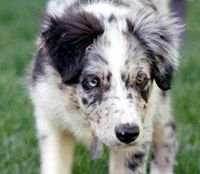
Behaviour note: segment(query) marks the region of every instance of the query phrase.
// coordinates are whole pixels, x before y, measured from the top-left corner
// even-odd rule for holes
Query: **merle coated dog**
[[[94,140],[104,144],[110,148],[109,174],[146,174],[146,165],[149,152],[152,151],[151,174],[172,174],[175,161],[176,141],[175,124],[170,112],[170,100],[167,92],[170,88],[173,75],[178,65],[178,37],[180,29],[176,19],[168,12],[161,11],[153,2],[146,0],[53,0],[49,2],[41,26],[41,31],[37,43],[37,54],[31,66],[30,79],[30,94],[35,110],[36,124],[41,152],[41,174],[70,174],[72,164],[75,141],[79,141],[90,147]]]

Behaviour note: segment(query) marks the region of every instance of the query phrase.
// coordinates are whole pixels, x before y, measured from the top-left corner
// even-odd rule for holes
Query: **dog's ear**
[[[161,14],[158,12],[145,13],[144,11],[140,11],[131,21],[127,19],[128,28],[134,35],[140,43],[145,49],[147,56],[151,59],[152,63],[152,77],[156,82],[159,87],[163,90],[167,90],[170,89],[171,82],[174,70],[176,70],[178,65],[178,49],[179,35],[181,27],[178,23],[177,19],[176,19],[171,16],[165,14]]]
[[[60,74],[62,78],[64,83],[72,83],[77,82],[79,76],[81,72],[82,67],[84,63],[84,59],[83,59],[86,48],[93,43],[94,39],[95,39],[104,32],[104,28],[100,20],[91,14],[83,11],[81,12],[77,12],[70,10],[62,17],[58,17],[46,15],[43,25],[41,35],[43,41],[47,49],[52,61],[53,66],[57,69]]]

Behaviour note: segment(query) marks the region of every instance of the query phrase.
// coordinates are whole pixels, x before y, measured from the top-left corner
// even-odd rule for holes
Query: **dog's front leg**
[[[162,103],[160,103],[160,110],[158,110],[158,114],[155,120],[154,126],[153,141],[152,147],[153,159],[151,166],[151,174],[173,174],[173,168],[175,164],[175,160],[177,147],[176,128],[176,126],[171,115],[170,108],[170,98],[167,96],[162,96]]]
[[[117,150],[111,150],[110,153],[110,169],[109,167],[110,172],[108,173],[113,174],[145,174],[146,170],[146,166],[147,154],[148,156],[147,150],[142,149],[140,150],[132,150],[134,151],[126,150],[119,150],[115,149]]]
[[[151,174],[173,174],[173,168],[175,164],[175,158],[177,146],[176,141],[175,125],[174,121],[170,120],[169,121],[162,124],[163,123],[157,123],[156,129],[154,133],[154,139],[152,149],[153,156],[153,160],[151,166]]]
[[[51,124],[51,122],[44,117],[39,117],[37,120],[37,126],[39,142],[40,146],[41,160],[41,174],[69,174],[71,173],[71,169],[73,158],[74,144],[74,140],[72,136],[70,134],[63,131],[57,128]]]

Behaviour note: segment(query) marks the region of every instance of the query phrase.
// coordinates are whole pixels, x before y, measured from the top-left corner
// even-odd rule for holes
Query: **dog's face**
[[[176,31],[177,27],[174,21],[160,15],[156,12],[149,13],[139,12],[133,17],[130,15],[116,17],[112,14],[110,17],[100,19],[93,14],[83,11],[79,12],[71,11],[59,18],[51,17],[48,18],[48,26],[42,34],[42,38],[49,53],[52,65],[59,73],[64,84],[73,86],[76,92],[75,99],[79,105],[81,112],[84,113],[84,118],[90,125],[94,134],[108,146],[120,146],[126,144],[133,144],[142,134],[144,128],[145,130],[145,118],[148,117],[147,110],[152,87],[153,81],[163,90],[169,89],[173,71],[176,67],[177,63],[177,35]]]
[[[96,135],[106,144],[112,146],[121,144],[116,135],[116,130],[118,126],[127,124],[138,126],[141,133],[142,129],[142,124],[145,115],[152,82],[151,71],[151,63],[146,56],[144,50],[138,41],[133,36],[131,39],[129,34],[117,29],[113,29],[111,33],[105,33],[99,38],[98,43],[95,43],[87,49],[84,57],[85,61],[83,70],[80,76],[80,82],[77,88],[77,92],[81,109],[84,113]]]

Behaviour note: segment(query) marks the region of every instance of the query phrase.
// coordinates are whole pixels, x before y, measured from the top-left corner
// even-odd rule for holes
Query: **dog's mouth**
[[[100,159],[102,157],[103,153],[103,146],[104,144],[100,139],[93,135],[93,137],[91,149],[91,157],[93,160]],[[131,146],[134,146],[138,143],[134,142],[129,144],[126,144],[118,142],[113,142],[108,145],[106,145],[107,147],[115,149],[123,149],[127,148]]]
[[[110,148],[123,149],[128,148],[132,146],[134,146],[138,143],[123,144],[125,143],[116,143],[111,146],[109,146]]]

